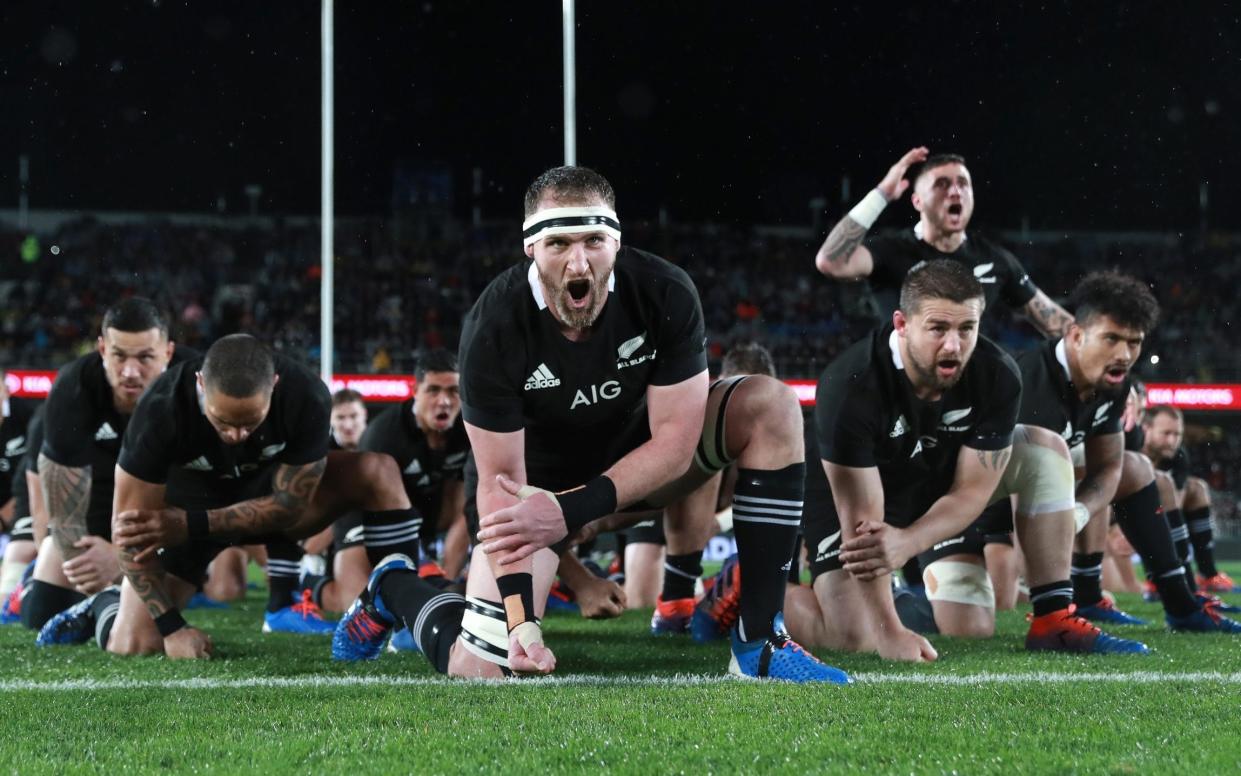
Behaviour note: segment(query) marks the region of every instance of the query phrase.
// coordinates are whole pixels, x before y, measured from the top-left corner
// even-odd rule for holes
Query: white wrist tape
[[[862,200],[849,211],[848,217],[869,230],[888,204],[886,197],[877,189],[872,189]]]
[[[537,624],[532,621],[526,621],[519,624],[512,629],[511,634],[516,636],[518,641],[522,648],[528,652],[529,648],[532,644],[542,644],[544,641],[541,629]]]
[[[520,500],[524,501],[533,496],[539,493],[546,494],[559,508],[559,502],[556,494],[550,491],[530,485],[525,485],[520,488],[517,495]]]
[[[1075,502],[1074,509],[1075,532],[1080,533],[1086,526],[1090,519],[1091,515],[1087,507],[1080,502]]]

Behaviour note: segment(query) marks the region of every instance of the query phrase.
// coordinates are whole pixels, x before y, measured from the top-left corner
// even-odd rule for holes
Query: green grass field
[[[327,639],[259,634],[263,595],[252,592],[246,601],[223,611],[191,611],[187,619],[212,633],[218,657],[207,663],[174,663],[161,658],[116,659],[88,646],[35,649],[32,634],[16,626],[0,627],[0,773],[161,771],[183,772],[422,773],[607,770],[649,772],[1082,773],[1241,773],[1241,638],[1172,635],[1155,625],[1113,631],[1146,641],[1157,653],[1142,658],[1028,655],[1020,648],[1026,625],[1022,613],[1001,613],[998,637],[981,643],[935,637],[941,658],[929,667],[889,664],[874,657],[818,653],[856,676],[849,687],[806,687],[723,679],[729,654],[724,644],[701,646],[686,640],[654,640],[645,633],[649,612],[633,612],[614,622],[587,622],[571,614],[550,614],[545,627],[559,658],[559,679],[477,684],[440,679],[419,655],[386,655],[369,665],[332,664]],[[1159,608],[1124,595],[1119,603],[1132,612],[1161,622]]]

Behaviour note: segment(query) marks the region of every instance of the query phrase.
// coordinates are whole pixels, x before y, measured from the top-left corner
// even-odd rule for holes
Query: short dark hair
[[[143,332],[157,328],[166,339],[169,335],[169,323],[167,317],[160,308],[147,298],[134,296],[126,299],[110,307],[106,312],[102,321],[101,334],[105,334],[108,329],[132,333]]]
[[[425,380],[427,373],[434,372],[439,373],[458,372],[457,355],[446,348],[436,348],[424,352],[418,357],[415,367],[415,379],[417,383],[421,383]]]
[[[915,170],[912,180],[916,181],[921,178],[924,174],[937,167],[949,164],[959,164],[966,167],[966,159],[962,155],[951,153],[943,153],[930,156]]]
[[[918,263],[908,271],[901,287],[899,303],[900,310],[907,315],[916,314],[925,299],[943,299],[960,304],[975,298],[985,301],[985,295],[981,283],[963,263],[950,259],[936,259]]]
[[[1183,420],[1183,414],[1180,409],[1171,405],[1162,404],[1164,405],[1153,405],[1146,408],[1142,419],[1143,425],[1148,425],[1153,422],[1156,417],[1162,414],[1171,416],[1178,420]]]
[[[1114,270],[1090,273],[1075,288],[1069,301],[1078,326],[1085,327],[1093,319],[1099,316],[1107,316],[1121,326],[1148,333],[1155,328],[1159,317],[1159,306],[1148,285],[1134,277]]]
[[[753,342],[736,343],[723,357],[720,376],[727,377],[739,375],[759,374],[776,377],[776,370],[773,359],[769,351],[759,343]]]
[[[610,208],[615,209],[615,193],[610,183],[600,174],[589,168],[578,166],[561,166],[546,171],[536,178],[527,189],[524,199],[524,217],[527,218],[537,212],[539,203],[545,194],[550,193],[554,199],[565,201],[584,201],[600,199]]]
[[[274,359],[268,348],[254,337],[246,334],[232,334],[219,339],[208,349],[202,367],[202,374],[205,387],[235,398],[247,398],[272,389],[275,381]]]
[[[358,392],[349,388],[343,388],[332,394],[332,406],[334,407],[355,402],[365,404],[364,397]]]

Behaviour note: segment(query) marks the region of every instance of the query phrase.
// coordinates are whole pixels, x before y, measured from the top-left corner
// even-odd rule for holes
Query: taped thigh
[[[750,375],[738,375],[715,381],[709,388],[708,410],[704,419],[702,433],[695,451],[694,461],[697,467],[704,472],[712,473],[722,470],[732,463],[733,459],[728,456],[726,445],[726,426],[725,422],[728,403],[735,391]],[[722,396],[715,410],[710,409],[710,397],[718,392],[722,392]]]
[[[943,601],[989,608],[995,608],[995,597],[990,577],[984,566],[972,563],[944,560],[937,560],[926,566],[922,572],[928,600]]]
[[[991,501],[1012,495],[1017,495],[1016,513],[1023,516],[1032,516],[1073,510],[1075,503],[1075,482],[1072,464],[1058,451],[1032,442],[1022,426],[1018,426],[1015,432],[1011,458]]]

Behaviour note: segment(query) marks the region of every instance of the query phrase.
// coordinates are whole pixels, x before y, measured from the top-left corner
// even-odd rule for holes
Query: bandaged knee
[[[734,462],[728,454],[726,443],[726,432],[725,423],[727,407],[733,393],[749,375],[737,375],[716,381],[711,387],[711,392],[723,391],[723,395],[716,410],[707,412],[698,444],[695,450],[694,461],[697,468],[706,473],[713,474],[726,468]]]
[[[922,572],[928,600],[949,602],[991,608],[995,606],[994,590],[989,576],[984,566],[971,563],[943,560],[931,562]]]
[[[1031,442],[1025,433],[1015,433],[1011,459],[1001,479],[996,497],[1017,495],[1017,514],[1028,517],[1067,511],[1074,512],[1075,524],[1081,521],[1083,511],[1076,508],[1074,467],[1059,451]]]
[[[8,595],[17,588],[25,571],[26,564],[22,564],[9,562],[3,564],[2,570],[0,570],[0,599]]]

